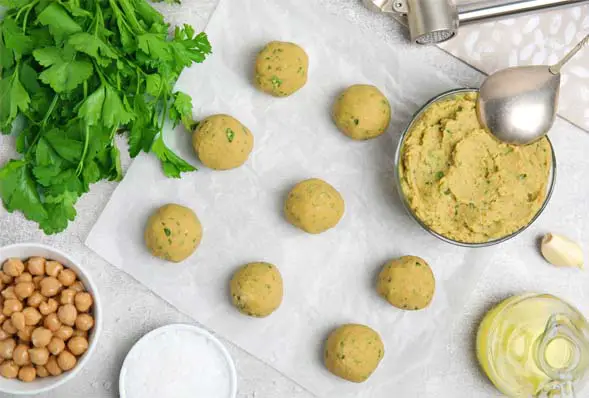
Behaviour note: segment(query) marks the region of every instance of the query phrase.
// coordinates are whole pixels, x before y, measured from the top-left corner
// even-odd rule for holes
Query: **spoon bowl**
[[[561,75],[551,73],[548,66],[529,66],[504,69],[488,77],[481,86],[477,102],[477,110],[479,119],[484,127],[490,131],[501,141],[517,144],[527,144],[543,137],[551,128],[555,120],[561,79]]]
[[[499,71],[489,76],[482,84],[477,102],[477,113],[480,124],[498,139],[505,142],[516,144],[529,144],[541,138],[547,134],[554,123],[558,106],[558,101],[562,67],[576,55],[589,41],[589,34],[560,61],[554,65],[513,67]]]

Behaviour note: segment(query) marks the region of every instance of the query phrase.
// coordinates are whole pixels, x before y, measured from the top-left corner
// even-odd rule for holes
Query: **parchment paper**
[[[403,210],[394,187],[393,157],[400,133],[413,114],[428,99],[457,85],[430,66],[412,61],[411,53],[382,43],[319,9],[301,8],[296,0],[222,0],[207,28],[215,54],[203,64],[186,70],[177,85],[193,97],[195,120],[216,113],[230,113],[250,128],[255,137],[255,147],[247,164],[233,171],[217,172],[203,168],[178,180],[164,178],[156,157],[143,155],[135,160],[88,237],[87,245],[115,266],[121,268],[182,311],[269,364],[319,396],[339,397],[352,396],[390,397],[395,384],[409,369],[424,365],[462,307],[483,269],[493,260],[493,250],[470,250],[445,244],[420,229]],[[374,376],[360,386],[334,377],[321,364],[323,340],[334,327],[349,322],[368,324],[380,333],[385,343],[385,356]],[[142,236],[146,220],[153,210],[170,201],[194,208],[205,229],[202,244],[194,255],[179,265],[154,259],[146,250]],[[355,83],[376,84],[392,102],[393,120],[387,134],[367,142],[354,142],[338,131],[329,117],[334,98],[343,88]],[[394,309],[375,293],[375,279],[385,261],[404,254],[419,255],[431,263],[438,286],[431,306],[424,311],[406,312]],[[346,201],[346,213],[336,228],[317,236],[308,235],[286,223],[281,212],[285,195],[296,182],[311,177],[322,178],[338,188]],[[255,90],[251,83],[255,54],[269,40],[292,40],[306,49],[310,59],[309,83],[292,97],[276,99]],[[281,308],[266,319],[255,319],[240,314],[229,304],[228,283],[235,268],[258,259],[278,265],[285,282],[285,296]],[[185,157],[197,163],[190,144],[190,135],[180,128],[168,134],[168,143]]]

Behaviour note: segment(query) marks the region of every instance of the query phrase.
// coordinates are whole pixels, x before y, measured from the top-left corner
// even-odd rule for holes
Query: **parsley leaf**
[[[119,58],[112,48],[98,37],[85,32],[80,32],[69,37],[68,44],[70,45],[78,51],[85,53],[95,59],[102,66],[108,66],[113,60]]]
[[[76,163],[81,159],[83,148],[83,143],[80,141],[70,137],[68,137],[59,129],[55,128],[44,133],[43,137],[55,152],[62,158],[71,163]]]
[[[39,22],[43,25],[48,26],[50,32],[55,39],[60,42],[68,35],[82,31],[82,29],[69,15],[65,9],[57,2],[50,2],[48,6],[38,15]]]
[[[174,95],[174,99],[172,107],[170,109],[170,118],[174,123],[174,127],[178,125],[180,121],[186,129],[191,132],[194,130],[196,124],[192,118],[192,102],[191,97],[186,94],[182,92],[176,92]]]
[[[42,72],[39,77],[42,82],[50,85],[52,89],[58,93],[71,91],[90,77],[93,72],[93,67],[91,63],[83,59],[81,60],[75,59],[75,55],[70,51],[66,52],[56,47],[46,47],[48,48],[38,49],[33,52],[34,57],[41,65],[50,67]]]
[[[0,71],[8,69],[12,67],[15,61],[13,52],[11,49],[7,48],[4,42],[3,36],[0,30]]]
[[[161,135],[159,135],[154,142],[152,149],[155,155],[159,158],[163,165],[164,174],[169,177],[176,178],[180,178],[182,172],[196,171],[196,168],[185,161],[172,152],[165,144]]]
[[[158,97],[161,91],[162,85],[162,80],[160,75],[156,73],[152,74],[151,74],[146,77],[146,92],[154,97]]]
[[[170,47],[168,43],[162,39],[161,34],[147,33],[138,36],[137,41],[139,49],[143,51],[147,55],[148,55],[153,59],[158,59],[164,62],[167,62],[171,60]]]
[[[19,110],[25,112],[28,110],[31,98],[21,83],[16,68],[12,74],[0,80],[0,130],[7,134],[11,132],[12,128],[12,123],[15,119]]]
[[[43,206],[40,196],[36,188],[36,185],[27,166],[26,160],[10,160],[0,171],[0,192],[4,206],[8,212],[12,212],[15,210],[22,210],[27,219],[39,222],[44,221],[47,217],[47,212]]]
[[[159,131],[159,127],[151,122],[154,111],[147,104],[143,96],[138,96],[134,98],[134,110],[137,117],[132,123],[129,129],[128,139],[130,156],[134,157],[138,155],[140,151],[149,152],[155,137]]]
[[[85,100],[80,108],[79,113],[86,121],[90,125],[98,124],[100,122],[109,127],[124,125],[133,119],[134,115],[127,105],[121,99],[118,93],[112,86],[106,84],[101,86]]]
[[[6,48],[15,51],[17,61],[23,55],[30,53],[32,49],[33,43],[32,39],[30,37],[26,36],[22,29],[18,26],[15,20],[11,18],[7,18],[3,23],[2,32]]]

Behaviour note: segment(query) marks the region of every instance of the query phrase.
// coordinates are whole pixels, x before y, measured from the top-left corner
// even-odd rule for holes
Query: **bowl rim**
[[[430,106],[438,101],[464,93],[480,92],[478,88],[460,88],[446,91],[433,97],[417,110],[401,134],[394,157],[395,177],[396,188],[406,211],[419,226],[430,234],[447,243],[462,247],[475,248],[480,248],[492,246],[499,244],[511,239],[523,232],[535,222],[545,210],[552,196],[556,182],[557,166],[557,162],[553,145],[551,141],[547,135],[545,136],[551,149],[551,156],[552,166],[544,202],[532,219],[526,225],[506,236],[485,242],[471,243],[459,241],[445,236],[433,230],[420,219],[411,208],[403,191],[400,172],[401,160],[404,144],[409,132],[413,126]]]
[[[0,265],[6,259],[1,256],[4,251],[21,249],[26,250],[44,250],[57,256],[65,259],[75,268],[74,271],[83,277],[86,290],[92,294],[93,300],[93,314],[95,322],[92,332],[87,351],[81,357],[73,369],[55,378],[55,382],[43,387],[26,391],[9,389],[0,384],[0,391],[15,395],[35,395],[52,390],[60,386],[74,378],[78,373],[87,363],[97,347],[102,327],[102,320],[101,301],[96,285],[85,268],[81,266],[79,261],[74,260],[70,255],[54,247],[45,244],[32,242],[19,243],[11,244],[0,247]],[[26,384],[33,385],[35,381]],[[68,264],[64,264],[69,268],[72,267]],[[22,255],[21,259],[26,257]]]
[[[237,370],[234,361],[227,348],[215,335],[202,327],[194,324],[184,323],[172,323],[153,329],[142,336],[135,342],[127,353],[123,362],[119,375],[119,393],[121,398],[126,398],[125,379],[131,355],[135,351],[141,349],[143,345],[153,338],[160,334],[170,331],[177,330],[187,330],[202,336],[211,342],[220,352],[229,368],[230,386],[230,396],[227,398],[235,398],[237,395]]]

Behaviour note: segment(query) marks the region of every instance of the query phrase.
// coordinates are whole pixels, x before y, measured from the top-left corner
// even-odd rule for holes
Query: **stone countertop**
[[[98,347],[89,362],[73,380],[54,390],[38,397],[70,398],[77,397],[118,397],[118,376],[125,355],[138,339],[152,329],[170,323],[195,323],[192,319],[179,312],[122,271],[108,264],[85,246],[83,242],[116,186],[114,183],[98,183],[77,203],[78,216],[65,233],[47,237],[32,223],[27,221],[19,214],[9,214],[0,208],[0,245],[21,242],[34,241],[52,245],[67,252],[85,265],[99,288],[104,310],[104,326]],[[485,309],[511,292],[517,292],[520,286],[515,283],[498,286],[492,283],[481,283],[466,309],[457,309],[461,312],[446,345],[440,347],[434,363],[411,374],[392,396],[400,398],[433,397],[490,397],[501,396],[478,370],[473,348],[476,326]],[[238,368],[239,398],[310,398],[314,396],[279,373],[225,340]],[[405,42],[403,28],[387,16],[372,13],[364,8],[359,0],[320,0],[321,4],[331,12],[373,33],[383,41]],[[463,86],[479,86],[482,75],[462,62],[434,47],[416,47],[411,50],[417,58],[435,65]],[[215,8],[216,0],[183,0],[195,2],[193,9],[203,23],[198,28],[204,28],[206,21]],[[9,138],[3,136],[0,142],[0,164],[14,156],[14,142]],[[162,5],[161,9],[173,20],[173,7]],[[300,3],[312,12],[314,1],[305,0]],[[131,161],[124,155],[123,163],[127,167]],[[121,153],[127,147],[120,141]]]

